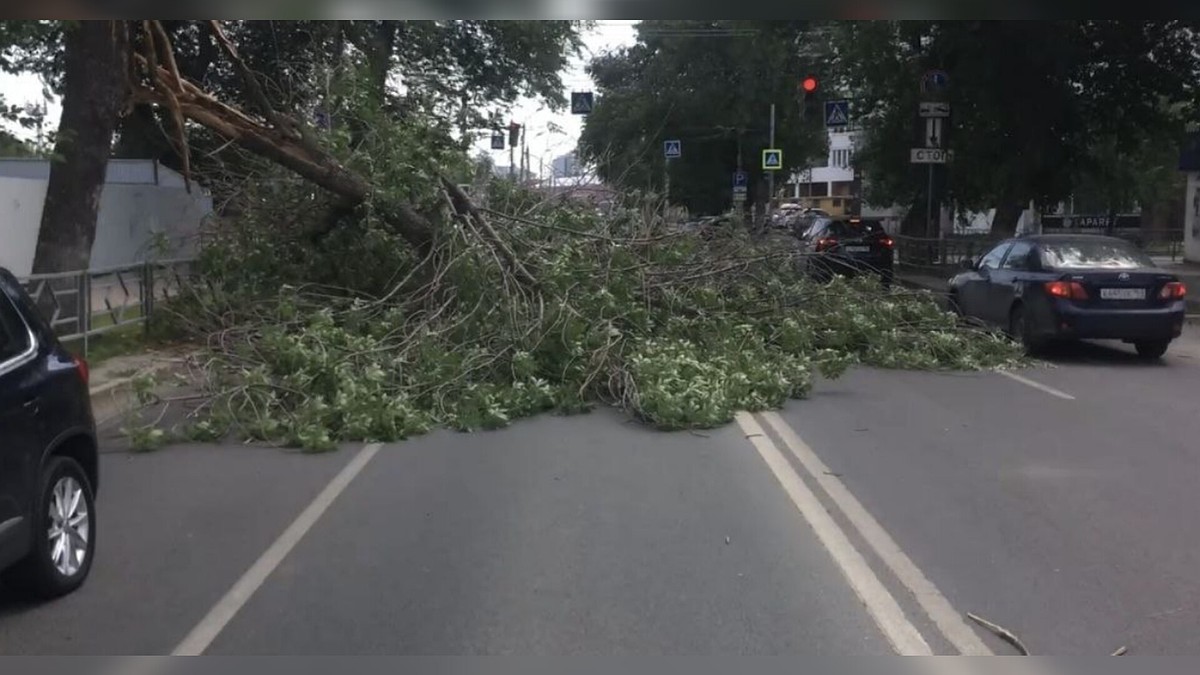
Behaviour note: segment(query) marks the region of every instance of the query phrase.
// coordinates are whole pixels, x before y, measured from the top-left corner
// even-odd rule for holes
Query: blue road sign
[[[921,80],[921,91],[927,93],[938,93],[943,92],[949,87],[949,76],[946,71],[935,69],[924,73]]]
[[[782,150],[778,149],[764,149],[762,152],[762,166],[763,170],[783,170]]]
[[[594,96],[593,92],[573,92],[571,96],[571,110],[572,114],[586,115],[592,112],[594,104]]]
[[[844,99],[826,101],[824,105],[825,115],[825,126],[830,127],[845,126],[849,124],[849,100]]]
[[[505,139],[503,133],[494,133],[491,138],[491,149],[496,150],[501,150],[505,149]]]
[[[668,140],[664,142],[664,156],[668,159],[675,159],[681,157],[681,140]]]
[[[746,171],[739,170],[734,172],[733,177],[733,185],[735,188],[740,187],[746,187],[748,184],[749,176]]]

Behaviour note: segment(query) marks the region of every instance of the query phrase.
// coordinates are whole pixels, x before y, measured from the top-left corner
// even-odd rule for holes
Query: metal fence
[[[83,351],[86,356],[91,338],[131,325],[147,325],[158,303],[166,302],[177,296],[191,274],[194,261],[189,259],[144,262],[132,265],[72,272],[32,275],[22,280],[23,285],[40,311],[63,341],[82,341]]]

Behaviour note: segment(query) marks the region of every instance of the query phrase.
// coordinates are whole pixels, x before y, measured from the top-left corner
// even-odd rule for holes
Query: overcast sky
[[[528,127],[527,141],[533,170],[538,171],[539,160],[544,161],[547,174],[553,158],[572,151],[575,147],[582,128],[582,117],[569,114],[569,110],[553,112],[535,100],[524,100],[515,105],[509,118]],[[580,58],[574,59],[567,71],[563,73],[563,83],[567,96],[572,91],[587,91],[592,89],[592,83],[585,71],[585,65],[592,57],[613,49],[635,43],[635,20],[601,20],[583,35],[584,48]],[[0,88],[6,104],[40,103],[42,99],[42,86],[37,76],[0,73]],[[490,133],[482,131],[475,145],[476,151],[491,153],[496,165],[508,165],[508,151],[490,151]],[[47,106],[49,127],[56,127],[62,109],[56,100],[49,100]],[[18,129],[11,130],[22,138],[32,138],[33,133]],[[554,125],[562,129],[561,134],[550,131]]]

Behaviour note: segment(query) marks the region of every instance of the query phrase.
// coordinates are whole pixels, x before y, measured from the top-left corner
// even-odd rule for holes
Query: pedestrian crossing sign
[[[849,101],[845,99],[825,101],[825,123],[827,127],[832,127],[847,126],[849,123]]]
[[[762,166],[763,170],[774,171],[783,169],[782,150],[778,149],[764,149],[762,152]]]

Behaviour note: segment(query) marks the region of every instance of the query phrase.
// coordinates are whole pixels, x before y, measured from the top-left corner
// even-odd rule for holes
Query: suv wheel
[[[74,591],[82,584],[90,571],[96,543],[96,525],[93,490],[86,474],[78,463],[67,457],[51,457],[44,468],[35,505],[33,524],[34,539],[33,548],[28,556],[4,574],[4,582],[12,589],[42,599],[55,598]]]

